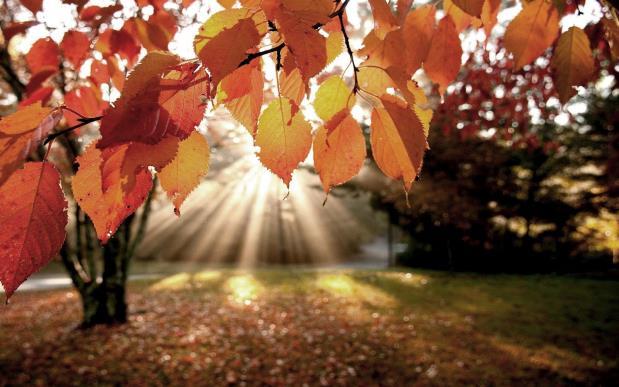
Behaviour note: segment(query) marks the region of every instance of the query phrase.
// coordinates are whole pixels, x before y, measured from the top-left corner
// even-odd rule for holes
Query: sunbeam
[[[264,264],[312,264],[327,265],[354,259],[362,243],[369,242],[380,232],[379,223],[366,221],[373,214],[366,198],[341,198],[332,194],[325,207],[321,205],[324,198],[318,176],[304,168],[296,171],[289,192],[282,182],[262,166],[253,151],[252,139],[239,128],[234,128],[235,140],[223,145],[230,129],[220,125],[217,119],[209,123],[209,136],[217,138],[222,145],[215,150],[210,172],[206,179],[190,196],[181,210],[181,218],[173,217],[170,206],[160,199],[154,209],[140,253],[142,257],[165,261],[178,260],[221,265],[235,265],[245,269]]]

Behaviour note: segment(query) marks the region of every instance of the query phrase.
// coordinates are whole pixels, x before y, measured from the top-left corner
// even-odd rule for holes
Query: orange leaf
[[[466,13],[474,17],[479,17],[481,16],[484,0],[453,0],[453,3]]]
[[[505,47],[513,54],[515,62],[515,69],[518,70],[524,66],[532,62],[546,50],[555,40],[559,32],[559,16],[552,2],[544,0],[533,0],[531,3],[525,4],[522,10],[511,22],[507,27],[505,32],[504,41]]]
[[[215,86],[223,77],[234,71],[245,58],[248,51],[257,46],[266,30],[257,28],[257,22],[253,18],[259,19],[259,14],[253,13],[248,9],[240,8],[221,11],[211,16],[200,28],[194,40],[194,48],[198,57],[208,69]]]
[[[489,37],[493,28],[497,22],[497,18],[500,8],[501,4],[501,0],[485,0],[482,8],[482,12],[480,18],[483,24],[484,30],[487,38]]]
[[[406,45],[402,29],[397,29],[386,34],[384,40],[379,39],[372,31],[368,34],[364,40],[364,47],[358,53],[363,56],[369,56],[362,65],[371,66],[377,66],[383,68],[387,68],[393,66],[397,66],[405,69],[409,67],[406,55],[403,55],[403,49]]]
[[[294,61],[299,69],[304,79],[306,80],[318,74],[327,65],[327,53],[326,38],[313,28],[312,25],[302,23],[300,19],[296,19],[293,14],[280,14],[277,19],[279,29]]]
[[[385,0],[369,0],[370,5],[372,10],[372,14],[374,19],[374,30],[377,34],[380,39],[384,39],[387,33],[399,27],[399,25],[396,19],[389,6]]]
[[[289,185],[294,170],[308,155],[311,145],[311,126],[304,118],[297,105],[286,98],[280,98],[271,102],[263,112],[259,120],[255,143],[260,149],[258,156],[264,165],[283,180],[285,184]]]
[[[66,32],[60,45],[60,47],[63,52],[66,59],[72,64],[75,69],[79,69],[84,60],[89,56],[90,40],[85,33],[75,30],[71,30]]]
[[[560,36],[551,61],[551,67],[553,70],[553,76],[561,103],[566,103],[570,98],[576,94],[575,86],[586,86],[591,79],[594,71],[594,62],[589,40],[585,32],[581,29],[577,27],[572,27]]]
[[[223,7],[227,9],[231,8],[236,2],[236,0],[217,0],[218,3]]]
[[[106,61],[109,73],[112,81],[114,85],[117,89],[122,90],[124,86],[125,78],[125,73],[120,69],[117,57],[113,55],[109,55],[111,56],[106,57]]]
[[[129,192],[133,189],[136,182],[135,176],[149,167],[153,167],[159,171],[168,165],[177,156],[180,140],[173,136],[163,138],[163,139],[155,144],[148,144],[136,142],[129,144],[126,150],[121,156],[117,156],[116,147],[107,148],[103,151],[102,158],[106,167],[111,157],[114,157],[120,168],[120,177],[122,181],[122,187],[125,192]],[[102,186],[105,193],[108,189],[110,184],[116,184],[115,180],[110,181],[106,180],[104,175]]]
[[[209,166],[210,152],[208,143],[203,135],[198,132],[194,131],[189,137],[179,143],[178,152],[175,158],[158,173],[160,183],[175,207],[175,213],[180,216],[180,207],[189,194],[197,187],[203,177],[207,174]]]
[[[403,27],[403,34],[406,38],[405,41],[407,60],[407,73],[412,74],[421,67],[422,63],[426,60],[435,29],[435,16],[436,10],[433,5],[425,5],[410,12],[406,18]]]
[[[342,79],[337,75],[333,75],[322,82],[316,93],[313,105],[316,114],[325,122],[331,119],[337,113],[342,110],[352,108],[356,101],[355,95]]]
[[[460,8],[451,0],[443,0],[443,9],[445,13],[451,17],[455,25],[455,30],[459,33],[469,27],[476,19],[472,16],[465,12]]]
[[[223,104],[236,120],[239,121],[254,137],[263,100],[264,78],[260,68],[252,63],[241,67],[225,77],[218,85],[217,98],[218,102]]]
[[[413,0],[397,0],[396,7],[396,17],[398,21],[399,24],[402,24],[407,16],[410,10]]]
[[[440,21],[436,32],[433,37],[424,66],[424,70],[433,81],[439,84],[439,90],[442,95],[448,85],[456,79],[461,66],[462,49],[460,40],[454,24],[450,16],[446,14]]]
[[[127,191],[123,188],[122,165],[129,145],[122,145],[105,151],[109,153],[104,163],[102,151],[97,148],[96,144],[91,144],[77,160],[79,168],[72,180],[72,188],[74,197],[81,208],[92,219],[98,238],[105,244],[115,232],[119,225],[140,206],[145,199],[152,186],[152,178],[148,170],[143,169],[134,175],[135,183],[131,189]],[[104,192],[103,186],[105,180],[108,189]]]
[[[402,99],[389,95],[382,95],[381,100],[384,107],[377,107],[372,111],[371,138],[372,153],[375,161],[384,174],[395,179],[402,179],[405,189],[409,191],[414,180],[420,172],[427,143],[422,124],[416,115]]]
[[[60,62],[60,53],[58,45],[50,38],[41,38],[34,43],[30,50],[26,55],[26,61],[32,74],[34,74],[44,69],[51,68],[58,70]]]
[[[200,96],[209,96],[209,78],[202,72],[196,70],[197,64],[189,62],[177,65],[178,58],[170,54],[151,51],[129,76],[123,89],[123,93],[113,109],[109,110],[101,122],[102,139],[97,146],[102,148],[132,141],[137,141],[152,144],[159,142],[162,138],[172,135],[182,139],[188,136],[203,117],[205,106]]]
[[[147,51],[161,50],[166,51],[170,42],[170,38],[166,32],[159,26],[153,23],[151,23],[140,18],[134,18],[133,21],[137,35],[137,37]]]
[[[67,220],[67,204],[60,186],[60,175],[51,163],[43,162],[32,162],[26,164],[24,169],[16,171],[0,188],[0,205],[3,209],[0,218],[0,250],[2,254],[0,261],[0,279],[5,289],[8,300],[22,282],[48,263],[57,255],[65,240]]]
[[[125,29],[118,30],[108,29],[99,36],[94,48],[106,57],[113,54],[117,54],[122,58],[128,61],[129,66],[133,66],[140,52],[140,45],[133,36]]]
[[[8,116],[0,119],[0,184],[7,180],[12,173],[23,165],[26,158],[48,134],[62,117],[62,111],[46,107],[42,107],[40,102],[38,102],[27,106]]]
[[[280,91],[281,95],[288,98],[294,102],[299,106],[306,94],[306,85],[303,80],[299,69],[295,67],[294,69],[289,72],[285,71],[286,70],[282,71],[279,79],[280,85]]]
[[[345,110],[346,114],[343,119],[337,115],[333,119],[336,123],[329,122],[318,130],[313,142],[313,152],[315,168],[319,175],[325,192],[328,193],[333,186],[345,183],[357,174],[361,168],[365,159],[366,155],[365,139],[358,123],[353,118],[347,110]]]

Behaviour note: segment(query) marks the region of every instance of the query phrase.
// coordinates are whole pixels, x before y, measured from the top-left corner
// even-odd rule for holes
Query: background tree
[[[394,7],[382,0],[368,0],[374,23],[359,49],[350,38],[351,26],[346,13],[352,1],[239,0],[204,3],[140,0],[133,4],[114,3],[102,6],[72,0],[55,5],[67,11],[53,26],[42,1],[3,1],[1,62],[6,87],[11,90],[18,110],[0,121],[0,204],[9,211],[2,218],[0,278],[9,297],[26,278],[62,251],[64,262],[84,301],[84,326],[126,320],[125,287],[127,268],[148,216],[148,205],[136,216],[139,207],[148,202],[155,174],[179,215],[183,201],[208,171],[209,145],[196,128],[208,126],[204,112],[222,104],[253,137],[260,161],[288,186],[295,169],[313,149],[314,164],[326,193],[352,178],[360,169],[367,151],[362,131],[351,110],[357,106],[370,112],[370,141],[373,158],[385,175],[400,181],[406,192],[410,191],[423,163],[432,113],[423,90],[412,78],[418,71],[425,74],[443,96],[461,68],[463,30],[483,29],[488,36],[495,25],[501,5],[499,0],[443,1],[441,11],[431,4],[413,8],[410,1],[398,1]],[[615,9],[607,6],[602,21],[591,20],[605,30],[592,42],[585,31],[572,25],[561,33],[559,20],[563,15],[581,16],[577,4],[536,0],[525,3],[497,43],[509,53],[502,75],[514,71],[535,84],[528,68],[542,55],[552,56],[544,71],[553,76],[560,101],[565,104],[576,92],[575,87],[586,85],[595,74],[600,44],[616,59],[618,23]],[[11,48],[11,41],[21,34],[29,36],[47,30],[24,54]],[[193,37],[193,53],[183,58],[169,51],[186,39],[188,32]],[[351,64],[341,72],[330,64],[340,56]],[[65,244],[66,211],[71,208],[71,236]],[[527,114],[525,105],[512,109]],[[314,120],[305,118],[313,107]],[[96,248],[95,236],[104,248]],[[131,227],[137,216],[139,226]]]
[[[373,205],[390,213],[395,222],[403,227],[409,238],[409,251],[399,259],[401,263],[426,267],[489,271],[532,271],[587,270],[608,266],[613,248],[600,249],[599,240],[608,229],[584,227],[591,218],[606,218],[609,225],[616,222],[617,203],[616,178],[613,166],[617,158],[616,116],[610,107],[617,103],[616,68],[606,56],[609,52],[601,49],[598,53],[603,70],[601,82],[573,102],[572,108],[587,111],[579,115],[572,115],[556,103],[558,97],[543,63],[522,75],[504,71],[504,62],[492,62],[487,58],[481,63],[472,58],[465,64],[460,82],[456,82],[435,115],[429,141],[433,150],[425,158],[422,178],[413,188],[411,205],[397,195],[397,186],[374,194]],[[539,116],[533,121],[529,112],[522,113],[523,106],[534,106]],[[481,57],[489,54],[487,49],[478,52]],[[605,235],[606,240],[612,240],[613,235]],[[555,120],[566,120],[561,126]],[[462,114],[454,115],[453,110],[459,110]],[[517,92],[520,87],[528,93]]]

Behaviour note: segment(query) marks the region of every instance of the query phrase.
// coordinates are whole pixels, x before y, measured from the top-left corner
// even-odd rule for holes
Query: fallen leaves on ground
[[[178,274],[155,283],[145,282],[132,285],[129,299],[131,306],[130,322],[123,326],[95,328],[89,331],[75,330],[80,315],[78,294],[67,290],[25,293],[18,293],[0,316],[0,384],[33,385],[123,384],[140,385],[148,381],[149,385],[294,385],[376,385],[524,384],[605,383],[617,376],[617,363],[609,362],[607,337],[613,332],[582,333],[580,323],[572,323],[573,338],[559,328],[547,327],[557,334],[539,343],[531,339],[541,327],[526,333],[523,329],[545,314],[545,309],[537,310],[531,305],[503,304],[500,295],[516,291],[526,300],[526,286],[506,280],[494,285],[496,294],[483,287],[471,286],[469,294],[449,297],[456,289],[453,280],[396,272],[288,272],[283,276],[266,271],[251,273],[212,270],[194,274]],[[547,283],[532,288],[545,302],[555,288]],[[501,324],[507,324],[514,337],[496,334]],[[617,288],[606,283],[608,294]],[[583,284],[599,293],[597,285]],[[485,308],[490,308],[496,312],[489,317]],[[557,325],[548,317],[548,325]]]

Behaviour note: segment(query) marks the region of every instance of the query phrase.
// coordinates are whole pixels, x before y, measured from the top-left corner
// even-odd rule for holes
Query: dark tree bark
[[[67,241],[62,251],[63,263],[81,297],[83,314],[83,318],[80,327],[86,329],[98,325],[112,325],[126,323],[128,316],[128,306],[126,298],[126,289],[130,262],[144,234],[150,211],[153,195],[152,190],[145,203],[139,216],[133,215],[127,218],[106,245],[98,247],[92,223],[78,208],[76,212],[76,219],[73,242]],[[99,266],[102,270],[99,276]]]

